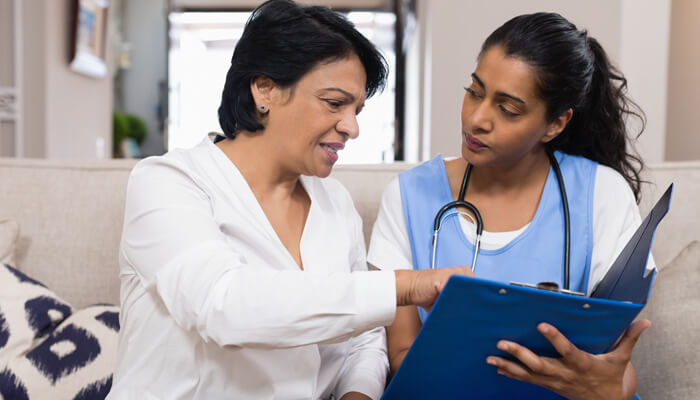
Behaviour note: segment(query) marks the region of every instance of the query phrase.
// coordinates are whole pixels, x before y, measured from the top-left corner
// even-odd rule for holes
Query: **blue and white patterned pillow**
[[[0,399],[68,399],[81,400],[104,399],[111,388],[112,373],[115,366],[119,325],[118,317],[119,307],[110,305],[95,305],[77,311],[42,284],[30,278],[8,265],[1,265],[0,270]]]

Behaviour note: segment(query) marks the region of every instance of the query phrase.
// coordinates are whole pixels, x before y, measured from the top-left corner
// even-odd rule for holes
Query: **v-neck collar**
[[[204,140],[208,142],[207,146],[210,146],[211,152],[218,160],[217,164],[226,165],[224,177],[230,187],[235,188],[244,187],[247,189],[236,193],[245,206],[253,215],[255,220],[262,221],[261,226],[271,241],[273,241],[284,251],[292,266],[298,270],[301,270],[295,259],[284,245],[272,225],[257,199],[249,184],[233,161],[213,142],[214,134],[210,134]],[[309,210],[306,217],[299,242],[300,254],[303,270],[306,271],[308,266],[305,260],[303,246],[304,238],[308,236],[307,231],[312,216],[315,212],[315,206],[314,195],[311,182],[309,181],[310,177],[300,175],[299,181],[309,198],[310,202]]]
[[[497,249],[490,250],[480,249],[478,253],[482,254],[493,255],[503,253],[527,236],[533,229],[533,228],[542,217],[545,207],[550,200],[545,194],[548,190],[548,187],[554,184],[554,172],[550,165],[546,180],[542,190],[536,211],[534,216],[525,229],[521,232],[507,244]],[[435,157],[439,162],[441,186],[443,188],[441,196],[444,196],[444,204],[453,201],[452,192],[451,190],[444,160],[440,153]],[[474,245],[467,237],[462,228],[457,218],[451,218],[452,221],[448,221],[450,228],[454,230],[460,240],[464,242],[467,247],[473,249]]]

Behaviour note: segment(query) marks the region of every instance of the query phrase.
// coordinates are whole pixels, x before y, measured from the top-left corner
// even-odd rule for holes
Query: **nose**
[[[336,128],[340,133],[346,136],[350,139],[356,139],[359,135],[359,127],[356,114],[353,112],[346,112],[343,116],[337,123]]]
[[[485,100],[474,102],[469,99],[467,94],[464,99],[462,110],[462,121],[463,127],[472,132],[481,133],[490,132],[493,128],[493,120],[489,101]]]

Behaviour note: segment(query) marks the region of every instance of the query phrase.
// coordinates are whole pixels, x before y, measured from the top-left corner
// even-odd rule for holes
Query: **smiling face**
[[[327,177],[338,158],[338,152],[343,149],[347,141],[358,137],[359,129],[356,117],[364,106],[366,75],[363,65],[354,53],[342,59],[320,64],[307,73],[291,88],[280,88],[272,84],[266,87],[264,82],[253,83],[251,88],[257,104],[265,104],[270,110],[264,117],[265,132],[271,153],[280,158],[281,165],[291,173],[323,177]]]
[[[481,54],[476,69],[472,75],[471,85],[467,87],[463,102],[461,117],[462,123],[462,156],[473,165],[511,166],[528,157],[544,155],[544,144],[558,135],[572,116],[568,111],[550,123],[546,119],[546,103],[537,96],[534,71],[531,66],[520,59],[506,56],[500,46],[494,46]]]

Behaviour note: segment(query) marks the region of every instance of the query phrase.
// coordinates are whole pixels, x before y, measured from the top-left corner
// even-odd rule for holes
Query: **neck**
[[[543,148],[539,151],[529,153],[524,157],[514,162],[490,165],[473,166],[470,174],[469,187],[477,190],[483,193],[499,193],[517,191],[532,187],[532,185],[539,185],[545,180],[549,170],[550,163],[547,155]]]
[[[226,139],[216,144],[234,164],[243,176],[253,192],[259,201],[272,196],[276,198],[287,198],[292,196],[299,182],[300,175],[288,170],[282,162],[284,154],[277,154],[279,146],[269,143],[267,139],[270,135],[266,135],[262,132],[251,133],[247,132],[239,132],[234,139]]]

